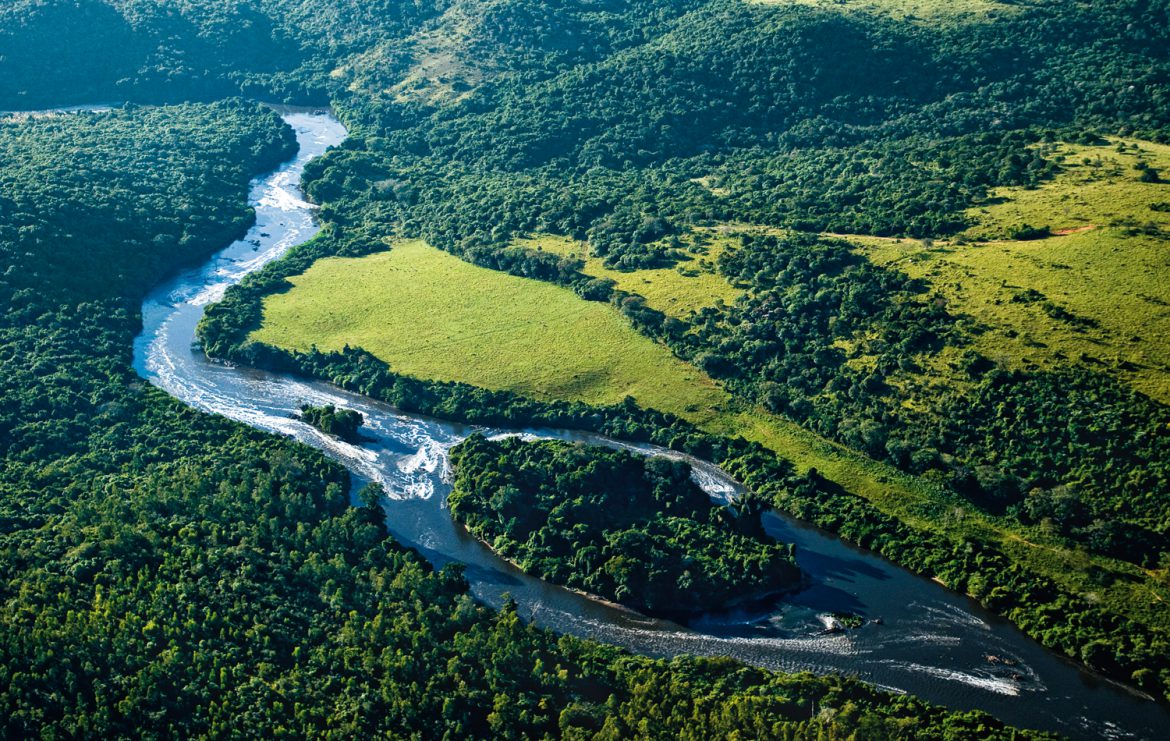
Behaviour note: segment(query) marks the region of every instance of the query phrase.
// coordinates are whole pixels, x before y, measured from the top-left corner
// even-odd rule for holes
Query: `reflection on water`
[[[892,690],[909,692],[955,708],[983,709],[1015,725],[1052,729],[1080,738],[1166,738],[1170,717],[1158,706],[1084,672],[1041,647],[971,601],[806,525],[772,514],[764,522],[771,535],[797,545],[798,563],[811,578],[810,587],[782,602],[706,615],[684,626],[603,604],[524,575],[498,558],[453,523],[445,506],[450,480],[447,451],[474,430],[464,426],[415,417],[327,385],[210,362],[191,345],[202,308],[240,278],[317,233],[312,209],[296,188],[304,164],[344,139],[345,129],[328,116],[292,112],[285,117],[297,130],[301,150],[296,160],[253,185],[258,226],[203,267],[184,273],[160,286],[143,305],[145,330],[135,343],[135,366],[144,377],[190,405],[314,445],[345,463],[359,480],[379,482],[388,493],[384,506],[392,535],[437,565],[461,561],[475,597],[497,607],[510,596],[525,617],[551,629],[616,644],[648,655],[668,656],[686,653],[734,657],[769,669],[847,673]],[[334,404],[363,412],[370,441],[356,446],[325,435],[293,417],[302,404]],[[479,429],[487,435],[518,434],[596,443],[679,457],[677,453],[565,431]],[[694,461],[696,480],[715,498],[728,502],[741,488],[709,463]],[[855,613],[873,621],[858,629],[839,632],[827,630],[832,612]]]

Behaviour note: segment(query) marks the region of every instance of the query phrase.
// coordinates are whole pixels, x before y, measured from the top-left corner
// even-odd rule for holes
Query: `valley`
[[[821,738],[1162,738],[1170,724],[1170,90],[1170,13],[1150,0],[792,0],[457,0],[403,4],[389,0],[12,0],[0,7],[0,525],[0,729],[2,737]]]

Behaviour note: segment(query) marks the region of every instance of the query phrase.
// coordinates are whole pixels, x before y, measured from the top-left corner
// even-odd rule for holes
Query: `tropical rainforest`
[[[401,3],[382,0],[12,0],[0,6],[0,111],[113,102],[113,112],[0,118],[0,445],[0,689],[5,735],[382,734],[400,736],[991,736],[1010,733],[988,716],[950,712],[845,679],[773,674],[722,660],[652,660],[525,626],[514,610],[478,606],[455,565],[438,571],[388,537],[373,488],[351,507],[345,470],[313,450],[190,410],[146,384],[129,368],[141,297],[163,276],[241,235],[253,218],[245,206],[249,179],[289,158],[296,143],[274,113],[247,100],[331,107],[351,131],[347,142],[306,167],[305,192],[319,207],[322,236],[246,280],[209,310],[199,337],[211,356],[321,378],[408,410],[472,423],[564,426],[668,446],[715,461],[751,489],[750,510],[775,506],[977,599],[1047,646],[1165,702],[1170,696],[1170,411],[1156,390],[1170,375],[1161,357],[1167,338],[1139,327],[1122,333],[1059,291],[1079,278],[1060,245],[1087,243],[1091,260],[1167,276],[1167,176],[1158,154],[1170,135],[1170,7],[1157,0],[772,1],[716,0],[450,0]],[[480,267],[553,283],[608,308],[728,394],[717,420],[626,402],[606,406],[400,372],[368,349],[304,350],[255,341],[268,300],[323,258],[380,253],[415,238]],[[1105,218],[1077,219],[1076,190],[1063,190],[1054,209],[996,221],[1004,202],[1051,190],[1078,167],[1127,189]],[[666,312],[638,293],[639,276],[691,273],[698,262],[731,293],[686,312]],[[978,260],[1007,249],[1046,279],[1029,286],[1022,270],[1008,270],[984,296],[957,300],[978,276],[918,270],[931,260]],[[1160,322],[1170,301],[1154,288],[1118,290],[1115,303]],[[750,419],[793,428],[837,452],[820,458],[794,448],[793,439],[728,421]],[[560,574],[558,554],[531,553],[537,573],[621,599],[623,592]],[[674,530],[663,538],[719,571],[721,555]],[[582,245],[572,254],[539,248],[542,237]],[[557,478],[533,489],[541,497],[571,485]],[[1085,351],[1061,352],[1059,337],[1073,337]],[[1016,343],[1047,362],[1021,362]]]

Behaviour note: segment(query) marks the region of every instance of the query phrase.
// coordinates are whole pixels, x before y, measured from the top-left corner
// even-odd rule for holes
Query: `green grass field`
[[[622,271],[606,268],[602,259],[589,254],[588,245],[567,237],[544,235],[515,241],[516,246],[580,258],[586,262],[583,272],[590,276],[613,280],[619,289],[642,296],[650,307],[679,318],[685,318],[699,309],[722,302],[731,304],[742,295],[743,291],[730,285],[716,270],[717,257],[732,243],[728,237],[713,230],[703,229],[683,236],[684,249],[690,257],[681,261],[673,267]]]
[[[929,480],[909,476],[821,438],[786,419],[760,411],[739,408],[708,376],[672,356],[669,350],[637,333],[611,305],[584,301],[566,288],[474,266],[418,241],[395,243],[390,251],[356,259],[322,259],[303,275],[293,278],[294,290],[265,300],[264,324],[252,339],[291,349],[364,347],[402,373],[428,379],[453,380],[545,398],[573,399],[606,404],[632,395],[641,405],[676,414],[707,430],[759,442],[804,470],[812,468],[891,515],[922,529],[944,533],[957,540],[974,536],[1000,545],[1019,562],[1049,576],[1074,593],[1087,594],[1141,622],[1170,629],[1170,612],[1164,609],[1170,593],[1156,574],[1068,549],[1038,528],[1028,529],[979,511]],[[1120,575],[1103,586],[1102,570]]]
[[[941,19],[979,21],[991,20],[998,16],[1016,13],[1031,3],[1001,2],[994,0],[747,0],[756,4],[776,6],[785,5],[800,5],[851,12],[860,12],[885,15],[904,20],[937,21]]]
[[[558,286],[477,267],[418,241],[396,243],[390,251],[359,259],[328,259],[317,262],[305,275],[292,279],[297,289],[266,299],[264,324],[253,339],[292,349],[339,349],[346,344],[363,347],[403,374],[430,379],[463,381],[483,388],[508,390],[540,398],[563,398],[598,404],[617,403],[630,394],[643,405],[702,420],[726,403],[728,396],[700,371],[674,357],[667,348],[639,334],[623,317],[606,304],[586,301]]]
[[[1035,190],[1003,189],[994,194],[999,202],[969,213],[979,223],[963,236],[980,244],[937,243],[928,247],[919,242],[852,237],[876,263],[893,266],[914,277],[926,279],[946,299],[952,312],[968,315],[987,329],[976,338],[976,349],[1008,367],[1049,369],[1075,363],[1112,373],[1153,398],[1170,404],[1170,227],[1170,212],[1151,209],[1154,204],[1170,204],[1170,183],[1142,183],[1134,164],[1143,160],[1170,177],[1170,147],[1144,142],[1125,141],[1126,152],[1118,152],[1116,140],[1105,146],[1061,145],[1052,155],[1064,168],[1054,180]],[[1022,225],[1051,228],[1054,237],[1015,242],[1004,238]]]

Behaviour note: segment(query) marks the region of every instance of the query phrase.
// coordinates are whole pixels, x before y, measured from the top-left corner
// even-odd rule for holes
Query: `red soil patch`
[[[1092,231],[1097,228],[1096,225],[1089,224],[1084,226],[1067,228],[1054,231],[1053,234],[1057,236],[1065,236]]]

